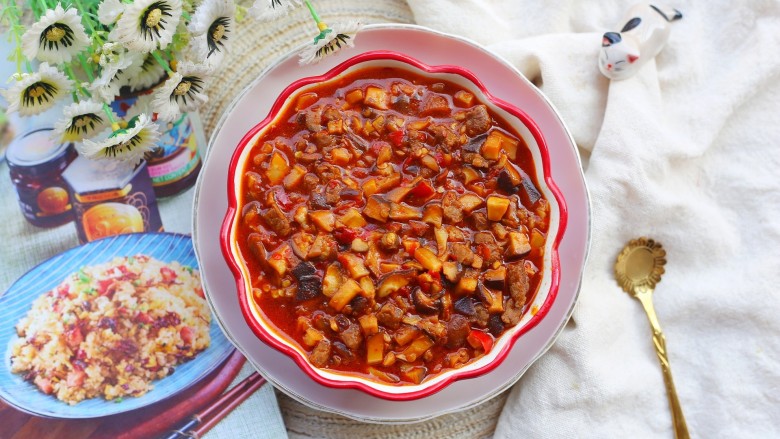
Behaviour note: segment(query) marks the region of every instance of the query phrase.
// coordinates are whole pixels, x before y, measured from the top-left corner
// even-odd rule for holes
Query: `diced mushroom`
[[[329,235],[318,235],[313,244],[312,244],[306,257],[307,260],[330,260],[335,259],[338,249],[337,243],[333,237]]]
[[[456,314],[452,316],[447,324],[447,341],[446,346],[451,349],[460,347],[464,345],[467,337],[471,329],[467,318],[459,314]]]
[[[460,275],[460,271],[458,267],[458,263],[453,261],[444,261],[442,264],[442,271],[446,279],[454,283],[458,280]]]
[[[363,210],[364,215],[375,220],[383,223],[386,222],[390,214],[390,203],[386,201],[381,197],[377,195],[373,195],[368,198],[366,205]]]
[[[412,293],[412,300],[415,306],[415,309],[422,314],[437,314],[440,310],[441,304],[439,300],[434,300],[422,292],[421,288],[416,288]]]
[[[381,248],[386,251],[396,251],[400,246],[401,242],[400,238],[396,233],[392,232],[388,232],[383,234],[379,242]]]
[[[503,290],[505,285],[506,277],[506,269],[504,266],[500,266],[499,268],[486,270],[484,274],[484,281],[486,286],[492,288]]]
[[[442,223],[443,215],[443,211],[441,205],[437,204],[428,204],[424,209],[423,216],[422,220],[427,223],[432,225],[436,227],[441,227]]]
[[[296,299],[300,301],[311,299],[316,297],[322,293],[322,279],[317,275],[306,275],[299,278],[297,288]]]
[[[480,211],[478,212],[473,212],[470,217],[474,225],[474,228],[478,230],[486,230],[488,227],[488,222],[486,214]]]
[[[291,270],[291,273],[295,278],[299,280],[303,277],[309,275],[313,275],[316,273],[316,269],[312,263],[308,262],[301,262]]]
[[[281,237],[286,237],[291,233],[292,229],[290,225],[290,222],[281,210],[276,202],[274,201],[269,209],[266,210],[262,215],[263,218],[268,227]]]
[[[422,219],[422,212],[417,208],[407,205],[403,203],[397,203],[391,202],[389,212],[389,218],[394,220],[401,221],[406,221],[414,219]]]
[[[495,337],[497,337],[504,331],[505,327],[502,320],[501,316],[494,314],[489,317],[488,328],[489,332]]]
[[[527,234],[513,231],[508,233],[509,239],[506,254],[509,258],[519,257],[527,253],[531,250],[531,245]]]
[[[344,281],[340,266],[338,263],[335,262],[330,264],[326,270],[322,285],[322,293],[327,297],[331,297],[336,294],[336,293]]]
[[[454,306],[455,311],[463,315],[471,317],[476,315],[476,311],[474,303],[472,297],[465,296],[455,302],[453,306]]]
[[[376,293],[380,299],[389,295],[408,285],[411,281],[415,273],[414,270],[403,270],[389,274],[388,274],[379,279]]]

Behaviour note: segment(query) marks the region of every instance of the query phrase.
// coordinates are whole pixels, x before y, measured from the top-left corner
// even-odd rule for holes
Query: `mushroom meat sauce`
[[[313,87],[293,97],[293,101],[252,146],[241,179],[238,202],[242,209],[237,239],[252,282],[251,296],[274,326],[301,346],[313,366],[389,383],[417,384],[446,370],[461,367],[490,352],[496,338],[520,321],[539,285],[550,205],[536,188],[532,157],[522,138],[471,93],[454,84],[392,68],[368,68]]]

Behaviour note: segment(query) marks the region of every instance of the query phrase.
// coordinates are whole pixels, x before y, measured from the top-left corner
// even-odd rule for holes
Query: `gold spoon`
[[[665,339],[656,315],[652,300],[652,294],[664,271],[666,253],[660,244],[651,239],[642,237],[631,241],[626,245],[618,256],[615,265],[615,276],[622,289],[640,301],[646,313],[653,332],[653,341],[662,370],[668,398],[672,414],[673,427],[676,439],[686,439],[690,437],[674,384],[667,354]]]

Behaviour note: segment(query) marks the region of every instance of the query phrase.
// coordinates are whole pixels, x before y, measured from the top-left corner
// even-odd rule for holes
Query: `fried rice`
[[[132,396],[141,396],[153,388],[152,381],[170,375],[176,366],[191,359],[210,345],[209,327],[211,318],[202,290],[198,271],[175,262],[165,263],[144,255],[116,258],[108,263],[86,267],[69,276],[55,288],[35,300],[30,311],[16,326],[19,339],[12,344],[11,370],[33,383],[42,391],[72,405],[84,400],[101,396],[108,400]]]

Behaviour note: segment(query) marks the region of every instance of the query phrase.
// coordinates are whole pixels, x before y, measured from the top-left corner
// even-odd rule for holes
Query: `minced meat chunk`
[[[466,113],[465,130],[466,134],[471,137],[484,133],[491,127],[491,118],[487,111],[486,105],[477,105]]]

